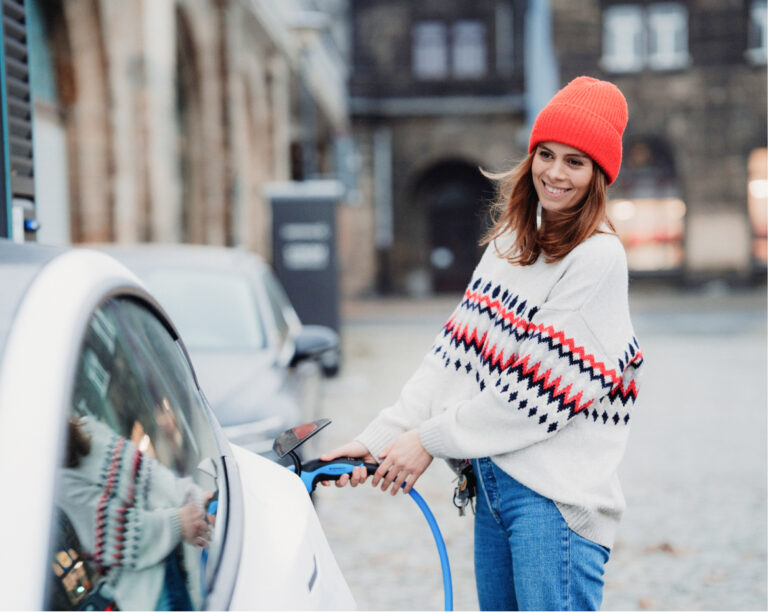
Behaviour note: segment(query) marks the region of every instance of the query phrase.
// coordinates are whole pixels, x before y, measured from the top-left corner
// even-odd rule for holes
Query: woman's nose
[[[566,177],[565,166],[563,162],[559,160],[555,160],[550,167],[549,170],[550,177],[554,179],[562,179]]]

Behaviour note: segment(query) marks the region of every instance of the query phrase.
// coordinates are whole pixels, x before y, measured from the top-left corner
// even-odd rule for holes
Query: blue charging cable
[[[419,507],[424,515],[431,530],[439,553],[442,571],[444,591],[444,610],[449,611],[453,610],[452,580],[447,551],[444,541],[436,520],[430,509],[422,497],[415,489],[411,489],[409,494]]]
[[[365,467],[370,476],[378,469],[378,465],[366,464],[355,458],[338,458],[330,461],[323,461],[316,459],[301,464],[299,476],[310,494],[315,488],[318,482],[329,480],[337,480],[344,474],[350,474],[355,467]],[[433,535],[438,551],[440,559],[443,579],[444,593],[444,609],[448,611],[453,609],[452,581],[450,567],[445,543],[434,515],[422,497],[414,488],[408,493],[422,511]],[[290,465],[287,469],[296,470],[296,465]]]

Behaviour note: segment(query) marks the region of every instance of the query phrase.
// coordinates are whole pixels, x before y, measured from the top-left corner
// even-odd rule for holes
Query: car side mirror
[[[338,333],[329,327],[318,325],[303,325],[300,334],[295,338],[295,350],[291,362],[291,367],[303,361],[311,359],[320,359],[324,354],[331,353],[339,353],[340,341]]]

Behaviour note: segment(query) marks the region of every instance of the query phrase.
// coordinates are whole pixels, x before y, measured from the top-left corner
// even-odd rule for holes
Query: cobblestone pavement
[[[766,320],[764,291],[727,295],[723,293],[671,295],[638,291],[632,295],[634,325],[647,362],[627,453],[621,471],[628,507],[607,570],[603,609],[764,610],[768,605],[766,598]],[[379,610],[443,609],[443,595],[439,559],[428,528],[416,504],[399,494],[394,498],[368,486],[355,489],[321,488],[317,495],[318,514],[360,609]],[[459,298],[416,301],[397,300],[348,303],[343,307],[343,343],[345,362],[341,376],[326,385],[322,414],[335,420],[317,441],[323,450],[350,440],[384,406],[394,401]],[[477,609],[472,556],[472,515],[460,518],[451,503],[452,472],[438,460],[419,480],[416,487],[433,509],[446,541],[452,566],[455,609]]]

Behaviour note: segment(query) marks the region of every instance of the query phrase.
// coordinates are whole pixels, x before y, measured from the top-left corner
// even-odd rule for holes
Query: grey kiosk
[[[344,192],[342,183],[335,180],[300,181],[271,183],[266,186],[265,193],[271,204],[272,216],[273,264],[277,275],[303,323],[327,326],[339,332],[338,264],[336,245],[336,207]]]

